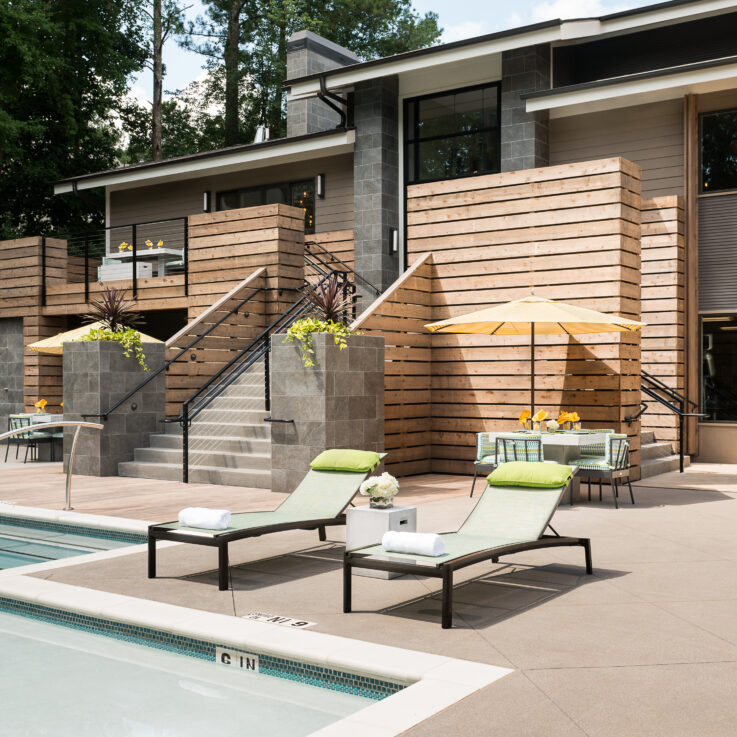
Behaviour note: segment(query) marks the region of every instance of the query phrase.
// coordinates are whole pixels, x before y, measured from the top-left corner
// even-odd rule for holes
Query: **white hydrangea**
[[[375,499],[392,500],[399,490],[399,485],[397,479],[385,471],[381,476],[375,476],[371,477],[362,483],[359,490],[362,495]]]

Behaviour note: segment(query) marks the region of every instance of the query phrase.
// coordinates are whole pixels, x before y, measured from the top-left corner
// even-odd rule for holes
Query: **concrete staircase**
[[[657,442],[653,431],[642,431],[641,436],[641,478],[646,478],[667,472],[679,470],[679,456],[673,453],[673,447],[671,442]],[[690,465],[690,457],[684,456],[684,467]]]
[[[270,425],[263,422],[265,412],[264,364],[257,363],[203,410],[191,425],[189,437],[189,482],[264,488],[271,488],[271,476]],[[170,422],[165,433],[150,436],[150,447],[135,449],[134,461],[119,463],[119,475],[123,476],[182,481],[182,448],[183,442],[180,426]]]

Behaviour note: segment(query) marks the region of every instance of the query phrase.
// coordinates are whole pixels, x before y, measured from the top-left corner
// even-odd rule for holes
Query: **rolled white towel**
[[[383,534],[382,545],[386,551],[392,552],[416,554],[435,557],[440,556],[445,554],[445,547],[443,539],[440,535],[432,533],[421,533],[389,531]]]
[[[178,519],[180,525],[184,526],[204,529],[221,530],[227,529],[230,524],[231,514],[228,510],[194,507],[190,508],[186,508],[180,511]]]

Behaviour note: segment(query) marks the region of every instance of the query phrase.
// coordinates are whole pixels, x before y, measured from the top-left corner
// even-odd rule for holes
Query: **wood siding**
[[[642,369],[682,394],[685,389],[685,268],[684,201],[679,196],[642,200],[642,320],[648,324],[642,330]],[[673,442],[674,451],[678,453],[678,417],[658,403],[643,395],[648,407],[641,420],[643,430],[654,431],[657,440]]]
[[[537,295],[638,319],[640,314],[640,168],[627,160],[613,159],[411,186],[408,190],[408,252],[411,265],[426,253],[433,254],[432,319],[437,320],[522,297],[534,289]],[[432,465],[433,472],[471,472],[477,431],[512,430],[521,411],[529,405],[530,375],[529,339],[526,335],[497,337],[433,334],[431,343]],[[633,466],[639,466],[639,423],[625,424],[624,418],[635,413],[640,401],[640,335],[618,333],[578,337],[540,336],[536,352],[536,405],[555,416],[560,408],[578,411],[587,427],[612,427],[630,435]],[[426,336],[409,336],[406,345],[414,345]],[[417,395],[422,397],[427,387],[418,381]]]
[[[684,194],[684,147],[683,102],[678,100],[648,104],[627,108],[554,119],[550,120],[550,165],[587,161],[607,157],[623,157],[639,165],[642,170],[642,197]]]
[[[110,191],[110,203],[109,224],[113,226],[183,217],[202,213],[204,192],[209,191],[213,193],[230,189],[308,179],[322,173],[326,175],[325,199],[316,198],[315,205],[316,230],[320,232],[353,228],[353,155],[345,155],[335,157],[289,165],[274,166],[264,169],[246,170],[217,176],[193,178],[183,181],[120,190]]]

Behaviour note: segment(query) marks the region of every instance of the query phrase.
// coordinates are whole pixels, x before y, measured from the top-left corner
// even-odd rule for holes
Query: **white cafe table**
[[[170,257],[174,256],[181,260],[184,252],[180,249],[165,248],[136,248],[136,259],[138,262],[151,261],[157,263],[157,276],[161,276],[165,275],[166,264]],[[128,250],[116,252],[114,251],[107,256],[107,258],[121,261],[122,262],[132,259],[133,252]]]

